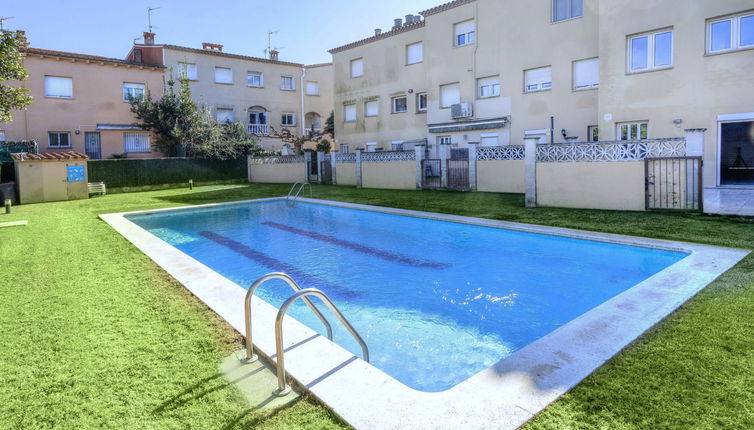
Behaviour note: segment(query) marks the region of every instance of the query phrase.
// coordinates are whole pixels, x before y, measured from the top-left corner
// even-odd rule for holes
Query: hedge
[[[242,179],[247,177],[247,163],[245,158],[230,160],[223,160],[180,158],[158,158],[154,159],[122,159],[88,160],[88,177],[90,182],[104,182],[108,188],[135,187],[184,183],[191,179],[195,182],[206,182]]]
[[[27,152],[30,153],[38,153],[38,146],[35,140],[24,140],[22,141],[4,141],[0,142],[0,183],[14,181],[15,179],[15,169],[13,160],[10,154],[15,153]]]

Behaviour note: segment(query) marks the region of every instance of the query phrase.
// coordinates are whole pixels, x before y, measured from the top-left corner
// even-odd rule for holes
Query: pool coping
[[[489,428],[491,424],[500,429],[518,428],[594,371],[645,332],[746,256],[750,251],[736,249],[486,219],[306,198],[299,198],[302,202],[535,233],[689,253],[687,257],[596,307],[446,391],[431,393],[412,389],[287,315],[284,324],[284,342],[286,350],[286,369],[289,376],[323,402],[348,423],[358,429],[439,428]],[[281,200],[286,197],[269,198],[99,215],[102,219],[148,256],[243,335],[243,302],[246,290],[208,267],[128,220],[127,215],[173,211]],[[254,345],[267,357],[274,361],[275,342],[273,330],[277,309],[258,297],[253,298]]]

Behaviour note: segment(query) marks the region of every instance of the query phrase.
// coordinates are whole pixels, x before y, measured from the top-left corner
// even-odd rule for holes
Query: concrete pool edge
[[[436,393],[419,392],[404,385],[291,318],[285,320],[286,363],[289,374],[353,426],[359,428],[449,428],[453,427],[484,428],[494,421],[496,428],[516,428],[524,423],[599,367],[606,361],[748,254],[741,250],[508,222],[313,199],[299,199],[304,202],[430,219],[660,249],[687,252],[686,258],[607,301],[447,391]],[[182,210],[285,199],[284,197],[102,215],[100,217],[135,245],[235,328],[243,334],[243,298],[245,290],[207,267],[128,220],[124,215]],[[274,338],[272,329],[276,308],[255,297],[254,307],[255,341],[262,351],[274,358]]]

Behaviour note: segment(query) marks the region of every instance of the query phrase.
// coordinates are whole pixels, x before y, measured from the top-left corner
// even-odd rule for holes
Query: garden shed
[[[87,167],[88,155],[71,151],[69,152],[51,152],[38,154],[26,153],[16,153],[12,154],[15,164],[16,181],[19,199],[21,204],[67,200],[83,199],[88,198],[88,180]]]

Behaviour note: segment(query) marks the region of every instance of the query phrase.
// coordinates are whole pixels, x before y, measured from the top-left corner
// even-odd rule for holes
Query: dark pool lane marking
[[[348,289],[330,284],[315,275],[308,274],[289,264],[255,250],[242,243],[211,231],[203,231],[198,234],[239,254],[273,271],[286,273],[292,277],[298,282],[309,287],[316,287],[328,294],[333,294],[339,297],[349,299],[356,298],[363,294]]]
[[[353,250],[359,252],[389,261],[411,266],[435,269],[447,269],[451,264],[418,259],[368,246],[326,235],[321,234],[274,222],[267,221],[260,224],[292,233]]]

